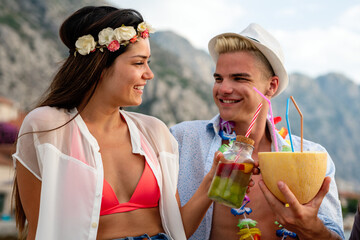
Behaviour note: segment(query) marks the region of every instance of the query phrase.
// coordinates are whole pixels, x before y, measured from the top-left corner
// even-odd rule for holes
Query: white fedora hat
[[[284,66],[284,58],[282,50],[280,45],[278,41],[269,33],[259,25],[252,22],[248,27],[238,34],[239,33],[226,33],[220,34],[212,38],[209,42],[208,46],[209,52],[213,59],[216,64],[219,54],[215,50],[215,46],[217,38],[224,36],[230,36],[239,37],[247,40],[253,43],[259,50],[267,59],[272,67],[275,74],[279,79],[279,85],[277,91],[273,97],[281,93],[287,86],[289,81],[287,73]]]

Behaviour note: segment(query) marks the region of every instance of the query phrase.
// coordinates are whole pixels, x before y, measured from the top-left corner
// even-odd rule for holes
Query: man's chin
[[[220,116],[222,120],[227,121],[234,121],[234,120],[233,116],[231,116],[228,114],[220,113]]]

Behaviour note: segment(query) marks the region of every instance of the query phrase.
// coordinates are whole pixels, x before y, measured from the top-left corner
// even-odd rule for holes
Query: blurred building
[[[22,113],[17,105],[10,100],[2,97],[0,97],[0,239],[5,233],[7,237],[15,232],[15,225],[12,216],[13,208],[12,210],[11,202],[12,188],[14,176],[14,171],[13,166],[12,159],[11,155],[16,151],[15,143],[17,138],[18,132],[25,115],[25,113]]]

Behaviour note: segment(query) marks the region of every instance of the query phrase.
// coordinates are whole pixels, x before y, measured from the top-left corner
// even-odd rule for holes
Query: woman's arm
[[[35,239],[36,232],[39,213],[40,199],[41,185],[41,181],[38,179],[27,169],[18,161],[16,163],[16,175],[19,193],[21,201],[22,206],[28,223],[28,234],[26,239],[29,240]]]
[[[180,209],[185,232],[187,239],[196,231],[205,215],[208,209],[213,202],[208,196],[208,191],[210,187],[213,177],[215,174],[216,168],[220,160],[223,161],[228,161],[223,158],[223,154],[219,151],[217,151],[214,156],[213,164],[210,170],[206,175],[197,190],[188,202],[181,208],[180,198],[178,192],[177,192],[176,196]],[[250,191],[250,187],[252,187],[256,184],[254,182],[251,178],[248,186],[247,193],[251,192]],[[254,168],[254,173],[259,174],[257,168]]]
[[[219,161],[223,155],[221,152],[216,152],[211,170],[208,173],[204,178],[202,182],[197,190],[190,200],[181,208],[179,193],[176,194],[177,200],[180,208],[181,214],[186,236],[188,238],[195,232],[213,201],[209,199],[207,194],[211,184],[212,179],[214,175]]]

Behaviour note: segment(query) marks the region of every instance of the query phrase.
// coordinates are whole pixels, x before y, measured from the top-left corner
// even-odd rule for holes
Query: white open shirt
[[[15,168],[17,159],[23,165],[42,182],[39,217],[36,235],[36,239],[68,240],[91,239],[96,239],[101,205],[103,182],[103,166],[99,146],[96,140],[91,134],[82,118],[79,114],[75,119],[59,129],[43,133],[30,133],[18,138],[17,151],[13,156]],[[159,206],[163,227],[166,233],[173,239],[179,240],[186,239],[179,209],[176,199],[176,194],[179,164],[178,160],[178,146],[176,141],[162,122],[156,118],[136,113],[127,112],[120,110],[121,115],[126,119],[130,133],[133,153],[144,155],[158,182],[161,194]],[[65,123],[78,113],[76,109],[70,111],[51,107],[40,107],[30,112],[26,117],[21,127],[19,135],[30,132],[53,129]]]

